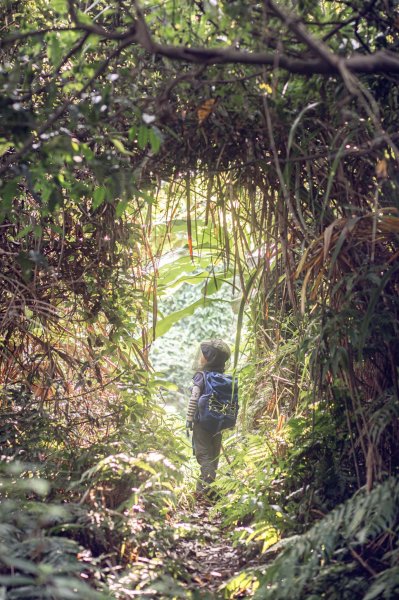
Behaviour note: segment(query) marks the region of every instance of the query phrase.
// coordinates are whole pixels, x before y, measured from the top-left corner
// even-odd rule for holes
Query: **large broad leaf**
[[[198,300],[182,309],[181,309],[170,314],[156,323],[155,330],[155,338],[162,336],[176,323],[182,319],[193,314],[197,308],[207,306],[215,302],[225,302],[227,301],[219,298],[209,298],[214,294],[219,291],[223,283],[227,283],[230,275],[222,275],[211,277],[208,276],[202,289],[202,297]]]
[[[189,256],[183,256],[170,263],[166,264],[159,269],[158,285],[160,288],[164,286],[170,288],[185,282],[190,283],[198,283],[208,277],[209,277],[209,272],[204,269],[209,266],[209,258],[203,258],[193,262]]]
[[[186,283],[192,285],[196,285],[205,282],[205,287],[204,289],[206,294],[213,293],[219,289],[221,284],[230,279],[232,273],[228,270],[223,276],[219,273],[213,274],[208,270],[212,265],[209,256],[198,257],[194,262],[189,255],[185,255],[165,264],[159,269],[158,282],[158,293],[162,293],[163,288],[171,289]],[[215,281],[214,291],[210,292],[210,281]]]
[[[155,338],[159,337],[165,334],[174,324],[178,322],[182,319],[193,314],[197,308],[208,306],[212,303],[217,302],[225,302],[224,300],[205,297],[200,299],[188,306],[183,309],[173,312],[163,319],[157,322],[155,330]]]

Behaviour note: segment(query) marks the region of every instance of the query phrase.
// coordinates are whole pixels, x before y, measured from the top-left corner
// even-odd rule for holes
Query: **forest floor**
[[[213,515],[208,506],[200,505],[191,512],[182,512],[175,515],[176,521],[174,526],[185,528],[191,535],[179,538],[173,551],[178,561],[182,564],[189,575],[187,587],[192,590],[196,590],[210,593],[214,595],[222,586],[226,582],[239,572],[245,562],[242,547],[233,547],[231,539],[222,530],[221,518],[217,515]]]
[[[254,580],[250,570],[265,562],[265,556],[260,556],[259,547],[255,542],[248,545],[237,540],[237,528],[233,531],[223,525],[221,517],[213,506],[202,503],[190,508],[180,507],[168,516],[165,522],[152,538],[153,558],[138,557],[133,569],[120,580],[118,584],[127,584],[129,580],[134,590],[129,598],[157,599],[186,598],[192,600],[213,600],[227,598],[250,598],[252,594],[251,584]],[[118,598],[127,598],[117,594]]]
[[[250,587],[251,577],[240,577],[232,584],[228,583],[239,574],[241,570],[259,565],[259,549],[254,545],[248,546],[244,543],[234,542],[230,531],[223,526],[221,517],[213,507],[201,502],[191,510],[185,509],[176,511],[172,518],[170,525],[176,533],[172,546],[168,552],[168,559],[180,567],[174,576],[193,598],[212,599],[225,597],[224,589],[227,583],[230,587],[228,598],[247,598],[252,595]]]

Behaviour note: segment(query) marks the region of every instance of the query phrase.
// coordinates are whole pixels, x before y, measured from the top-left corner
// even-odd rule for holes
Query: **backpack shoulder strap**
[[[213,392],[213,388],[212,383],[213,380],[212,377],[215,373],[211,371],[202,371],[203,379],[204,383],[203,394],[209,394]]]

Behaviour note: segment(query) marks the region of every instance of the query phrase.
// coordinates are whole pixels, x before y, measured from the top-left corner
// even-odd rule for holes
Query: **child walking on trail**
[[[221,450],[222,436],[222,432],[212,433],[204,429],[197,420],[198,406],[198,401],[204,390],[204,372],[208,372],[224,373],[226,364],[230,357],[231,353],[228,345],[222,339],[211,339],[200,344],[200,348],[196,362],[197,369],[193,379],[193,385],[187,409],[186,428],[193,431],[193,448],[196,459],[200,466],[200,477],[197,482],[196,491],[199,495],[206,494],[211,483],[215,480]]]

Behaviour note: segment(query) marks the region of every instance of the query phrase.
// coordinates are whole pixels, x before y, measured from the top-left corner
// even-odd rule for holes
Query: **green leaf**
[[[120,201],[116,207],[115,211],[116,217],[121,217],[122,215],[125,211],[128,205],[128,200],[126,199],[121,201]]]
[[[147,126],[141,125],[138,131],[138,136],[137,140],[139,148],[144,150],[147,145],[149,137],[149,129]]]
[[[159,337],[163,335],[176,323],[185,317],[193,314],[197,308],[208,306],[215,302],[223,302],[223,300],[217,299],[213,299],[206,297],[202,298],[188,306],[183,309],[176,311],[172,313],[163,319],[157,322],[155,332],[155,337]]]
[[[202,291],[203,295],[206,296],[212,295],[219,291],[223,283],[227,283],[231,278],[231,274],[229,277],[229,272],[225,273],[227,274],[221,275],[217,275],[209,276],[205,282]]]
[[[35,581],[33,578],[16,575],[0,575],[0,585],[4,585],[8,587],[13,587],[34,585]]]
[[[164,379],[158,379],[154,380],[154,385],[168,390],[171,391],[178,391],[178,387],[175,383],[168,381]]]
[[[18,233],[15,238],[16,239],[18,240],[23,238],[29,233],[32,231],[33,227],[32,225],[27,225],[19,232]]]
[[[2,222],[11,210],[13,201],[17,194],[18,188],[18,180],[14,179],[6,183],[0,190],[0,198],[1,202],[0,209],[0,222]]]
[[[149,140],[151,148],[154,153],[158,152],[161,146],[162,142],[162,138],[160,133],[158,129],[154,127],[152,127],[149,131]]]
[[[156,473],[155,469],[143,460],[138,459],[136,460],[135,461],[135,466],[136,466],[145,471],[153,475],[157,474]]]
[[[87,14],[79,10],[77,12],[78,21],[81,23],[89,25],[92,24],[92,20],[90,16]]]
[[[33,233],[36,239],[41,238],[42,234],[43,234],[43,230],[41,226],[39,225],[35,225],[32,229]]]
[[[22,571],[36,575],[39,571],[39,567],[34,563],[28,560],[23,559],[13,556],[11,557],[5,556],[1,558],[8,567],[15,568]]]
[[[124,145],[119,139],[115,138],[111,138],[111,141],[114,145],[116,149],[120,152],[125,155],[131,155],[132,153],[127,150]]]
[[[367,593],[364,597],[363,600],[373,600],[377,598],[381,598],[385,596],[382,595],[386,588],[386,582],[382,581],[382,582],[378,581],[373,583],[373,584]]]
[[[135,139],[137,130],[136,126],[133,126],[129,129],[128,133],[128,137],[129,141],[133,141]]]
[[[192,282],[192,278],[195,277],[197,281],[209,277],[209,272],[205,270],[209,265],[209,259],[207,258],[193,262],[189,256],[182,256],[172,262],[169,262],[159,269],[158,285],[171,287],[177,285],[182,282]],[[198,273],[199,269],[202,272]]]
[[[68,13],[68,4],[67,0],[52,0],[51,2],[51,6],[55,11],[61,15],[64,15]]]
[[[93,197],[92,206],[93,210],[95,210],[104,202],[106,195],[106,189],[103,187],[99,187],[94,190]]]
[[[0,156],[4,155],[13,145],[10,141],[9,143],[5,138],[0,138]]]
[[[49,60],[52,65],[56,66],[60,63],[62,55],[62,50],[59,38],[57,33],[52,33],[48,35],[47,54]]]

